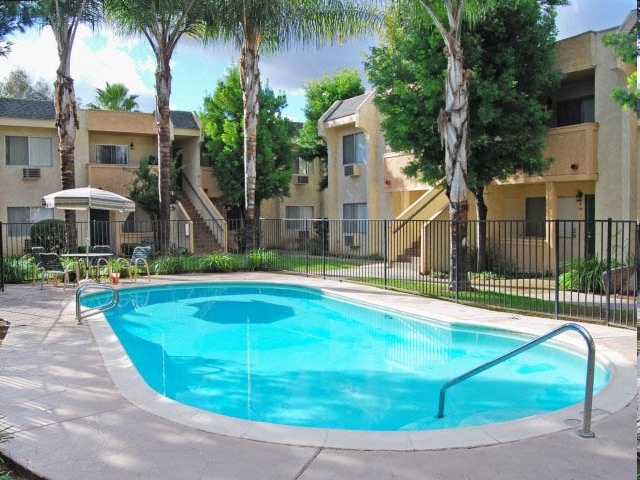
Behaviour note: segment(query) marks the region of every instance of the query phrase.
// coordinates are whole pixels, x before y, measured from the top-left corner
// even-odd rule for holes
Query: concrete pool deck
[[[237,429],[237,421],[226,422],[222,417],[181,406],[152,393],[130,372],[132,368],[104,329],[108,327],[99,315],[88,321],[92,327],[76,325],[74,289],[46,287],[43,291],[31,285],[7,285],[4,293],[0,293],[0,316],[12,324],[0,350],[0,414],[5,417],[0,424],[11,427],[14,438],[0,447],[12,459],[37,474],[50,479],[331,479],[367,478],[446,479],[466,478],[483,479],[631,478],[635,470],[636,354],[635,331],[584,324],[595,339],[597,348],[615,367],[613,385],[595,397],[592,428],[597,438],[584,440],[576,435],[581,417],[579,409],[567,409],[543,417],[459,431],[421,432],[417,435],[378,433],[328,432],[311,437],[301,429],[285,430],[258,423]],[[152,285],[166,282],[242,280],[271,281],[324,288],[339,295],[439,319],[466,319],[474,323],[538,334],[547,332],[564,322],[502,313],[334,281],[277,274],[228,274],[153,277]],[[577,346],[582,339],[570,332],[562,336],[577,337]]]

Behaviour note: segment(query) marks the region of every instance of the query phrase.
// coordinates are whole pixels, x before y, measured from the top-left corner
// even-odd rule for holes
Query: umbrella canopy
[[[85,187],[58,191],[42,197],[43,205],[48,208],[55,208],[69,210],[86,210],[91,209],[110,210],[122,212],[133,212],[135,209],[135,203],[131,200],[112,192],[96,188],[89,187]]]

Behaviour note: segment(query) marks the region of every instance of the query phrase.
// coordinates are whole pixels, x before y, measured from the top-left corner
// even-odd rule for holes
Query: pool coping
[[[205,411],[174,401],[154,391],[141,377],[103,315],[97,315],[88,321],[106,368],[118,391],[131,403],[152,414],[191,428],[220,435],[284,445],[354,450],[408,451],[441,450],[455,448],[472,448],[532,438],[565,430],[577,430],[582,424],[582,403],[549,413],[511,421],[480,426],[438,430],[394,432],[337,430],[322,428],[293,427],[233,418]],[[274,275],[257,282],[275,283],[316,288],[335,296],[359,303],[425,318],[425,308],[429,307],[429,318],[450,324],[496,328],[517,334],[541,335],[566,322],[488,310],[463,305],[436,303],[432,299],[365,286],[315,278],[295,277]],[[612,370],[610,382],[593,398],[593,420],[617,412],[629,404],[636,394],[636,365],[606,345],[606,339],[616,338],[616,328],[581,323],[593,336],[597,346],[597,360]],[[578,335],[563,335],[562,341],[553,342],[584,351],[584,341]],[[229,281],[222,278],[212,283]],[[460,314],[469,319],[459,319]],[[255,279],[246,282],[257,283]]]

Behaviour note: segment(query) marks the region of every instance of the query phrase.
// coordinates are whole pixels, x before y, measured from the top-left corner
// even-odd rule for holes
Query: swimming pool
[[[318,290],[287,285],[218,283],[122,290],[120,307],[106,315],[113,329],[142,377],[156,391],[185,404],[237,418],[280,424],[339,429],[388,431],[439,429],[499,422],[556,410],[583,400],[585,360],[582,354],[548,345],[540,346],[448,391],[447,412],[443,419],[436,419],[438,389],[448,380],[525,342],[527,338],[494,330],[452,326],[344,302]],[[596,367],[596,392],[606,383],[609,373],[601,366]]]

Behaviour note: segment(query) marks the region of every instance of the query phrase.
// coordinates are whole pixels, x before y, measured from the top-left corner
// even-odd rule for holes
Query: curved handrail
[[[444,406],[446,390],[451,387],[496,365],[504,361],[536,346],[567,330],[575,330],[587,341],[588,353],[583,422],[583,428],[576,433],[581,437],[590,438],[596,437],[590,429],[594,379],[595,359],[595,344],[593,339],[589,332],[581,325],[574,323],[567,323],[495,359],[485,363],[449,381],[442,386],[440,390],[439,402],[437,418],[442,418],[444,415]]]
[[[102,313],[116,307],[119,303],[119,293],[114,287],[108,284],[100,284],[92,281],[90,282],[83,283],[76,289],[76,320],[78,325],[82,325],[82,318],[85,318]],[[113,293],[109,302],[97,306],[89,309],[84,312],[81,312],[80,296],[87,289],[106,290]]]

